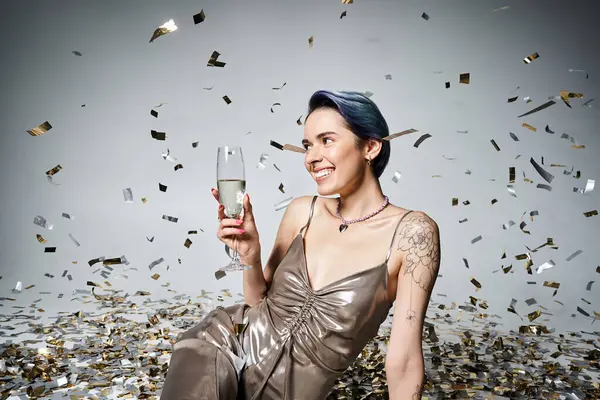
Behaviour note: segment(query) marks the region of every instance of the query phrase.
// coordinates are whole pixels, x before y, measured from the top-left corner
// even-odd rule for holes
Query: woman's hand
[[[218,219],[221,221],[216,236],[232,250],[237,250],[241,262],[244,263],[250,260],[260,259],[260,247],[259,236],[252,211],[252,207],[247,192],[244,196],[243,205],[243,214],[240,220],[225,217],[224,208],[219,201],[219,193],[217,189],[211,189],[212,194],[219,204],[218,213]],[[242,233],[240,229],[244,230]]]

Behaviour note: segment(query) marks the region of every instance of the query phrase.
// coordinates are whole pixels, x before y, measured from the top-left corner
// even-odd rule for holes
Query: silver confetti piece
[[[151,270],[157,265],[163,262],[164,262],[164,258],[160,258],[150,263],[148,267],[149,269],[150,270]]]
[[[46,228],[50,230],[54,229],[52,224],[48,224],[45,218],[41,216],[37,215],[39,216],[35,216],[34,219],[33,223],[43,228]]]
[[[400,171],[395,171],[394,174],[393,178],[392,176],[392,180],[394,183],[398,183],[401,177],[401,175]]]
[[[14,292],[19,292],[19,294],[22,290],[22,282],[20,281],[18,281],[14,289],[11,290]]]
[[[127,189],[123,189],[123,193],[124,197],[126,203],[133,203],[133,197],[131,188],[125,188]]]
[[[167,216],[169,215],[164,215],[163,214],[162,219],[168,220],[167,221],[176,223],[178,222],[178,218],[177,217]]]
[[[539,274],[541,274],[544,270],[549,269],[555,266],[555,263],[551,260],[549,260],[549,261],[543,264],[538,267],[537,272]]]
[[[570,261],[577,256],[583,252],[583,250],[578,250],[576,251],[572,254],[566,258],[566,261]]]
[[[167,152],[162,154],[163,159],[170,161],[174,163],[177,161],[177,158],[170,155],[170,151],[171,150],[167,149]]]
[[[77,247],[80,247],[80,243],[73,237],[71,233],[69,233],[69,236],[74,243]]]
[[[69,215],[71,214],[66,213],[62,213],[62,217],[72,220],[76,217]]]
[[[293,200],[293,196],[289,198],[285,199],[275,205],[275,211],[278,211],[287,207],[289,203]]]

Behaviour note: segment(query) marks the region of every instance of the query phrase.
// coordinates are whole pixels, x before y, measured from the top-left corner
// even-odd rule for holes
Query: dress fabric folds
[[[317,196],[312,201],[308,221],[296,236],[274,274],[271,286],[264,300],[252,307],[242,303],[227,307],[218,306],[211,311],[195,326],[181,334],[174,345],[167,376],[160,399],[165,400],[235,399],[298,400],[317,400],[326,398],[336,381],[355,360],[369,340],[376,336],[380,326],[385,320],[392,305],[389,300],[387,290],[388,270],[387,266],[396,232],[402,220],[411,210],[404,214],[396,226],[385,261],[379,265],[359,271],[314,291],[309,282],[306,263],[303,230],[309,227]]]

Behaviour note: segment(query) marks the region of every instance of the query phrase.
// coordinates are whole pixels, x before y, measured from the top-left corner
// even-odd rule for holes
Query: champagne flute
[[[219,203],[224,206],[224,212],[227,218],[231,218],[240,219],[243,209],[243,202],[245,194],[246,185],[244,163],[242,150],[240,146],[232,146],[226,145],[218,148],[217,157],[217,186],[219,193]],[[223,271],[240,271],[252,269],[252,266],[241,264],[236,244],[237,236],[234,236],[234,254],[230,263],[218,270]],[[226,244],[225,252],[229,255],[228,247]]]

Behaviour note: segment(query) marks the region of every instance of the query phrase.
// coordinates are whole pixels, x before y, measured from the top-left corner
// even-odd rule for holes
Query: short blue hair
[[[325,108],[335,109],[344,119],[349,130],[355,134],[356,138],[355,142],[358,148],[365,144],[368,139],[373,138],[382,141],[382,147],[379,153],[372,162],[373,171],[376,178],[380,177],[387,165],[389,160],[391,151],[389,140],[381,140],[385,137],[389,136],[389,129],[386,121],[376,104],[362,93],[351,91],[339,91],[335,92],[324,90],[319,90],[312,95],[309,101],[307,119],[314,110]]]

